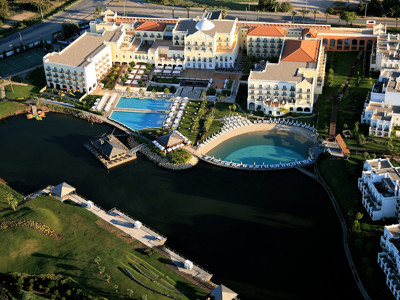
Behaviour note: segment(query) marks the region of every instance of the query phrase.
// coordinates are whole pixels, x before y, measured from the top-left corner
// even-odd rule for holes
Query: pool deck
[[[169,108],[168,110],[157,110],[141,109],[127,108],[123,108],[115,107],[114,110],[115,111],[136,112],[141,113],[159,113],[166,114],[169,112]]]

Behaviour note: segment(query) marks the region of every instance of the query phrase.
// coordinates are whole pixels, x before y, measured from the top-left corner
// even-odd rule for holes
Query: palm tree
[[[98,265],[100,264],[101,260],[102,259],[98,256],[94,258],[94,262]]]
[[[143,98],[144,92],[142,88],[141,87],[138,92],[139,92],[139,93]]]
[[[12,93],[14,93],[12,82],[12,78],[10,75],[8,79],[11,89]]]
[[[398,27],[398,23],[399,17],[397,17],[395,18],[396,22],[396,31]]]
[[[10,201],[10,205],[11,209],[13,209],[15,211],[18,205],[18,200],[14,198],[13,197]]]
[[[312,12],[314,16],[314,24],[316,24],[316,17],[319,12],[317,9],[314,9]]]
[[[326,23],[328,23],[328,20],[329,14],[330,13],[326,12],[324,14],[326,18]]]
[[[5,197],[8,202],[8,205],[11,205],[11,200],[13,199],[13,195],[9,193],[8,194],[7,192]]]
[[[303,20],[303,25],[304,23],[304,19],[306,14],[308,14],[308,11],[307,10],[303,8],[301,11],[302,16]]]
[[[274,10],[275,14],[279,8],[280,10],[280,3],[278,1],[274,1],[271,6]]]
[[[226,9],[222,10],[222,18],[225,19],[227,15],[227,11],[225,10]]]
[[[230,105],[228,107],[231,114],[231,112],[232,106]]]
[[[111,279],[111,276],[110,275],[106,275],[105,278],[106,282],[109,283]]]
[[[126,291],[127,295],[129,298],[133,298],[134,293],[132,289],[127,289]]]
[[[233,111],[236,111],[237,107],[236,104],[233,104],[232,107]]]
[[[155,97],[157,92],[156,89],[153,89],[152,91],[153,97]]]
[[[291,12],[292,19],[292,23],[294,23],[294,19],[297,14],[297,12],[293,10]]]
[[[168,97],[170,93],[170,89],[169,88],[165,88],[164,91],[164,92],[167,96]]]

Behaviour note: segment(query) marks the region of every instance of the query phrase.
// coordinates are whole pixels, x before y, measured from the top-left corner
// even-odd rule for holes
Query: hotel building
[[[386,283],[392,293],[397,300],[400,300],[400,238],[400,227],[399,223],[394,225],[386,226],[384,228],[384,233],[381,237],[380,244],[382,248],[382,252],[378,252],[378,263],[384,272],[386,277]]]
[[[249,77],[248,94],[248,104],[247,108],[250,110],[260,110],[269,115],[276,116],[284,115],[288,112],[310,113],[313,111],[314,99],[314,94],[321,94],[324,80],[326,56],[324,50],[319,39],[285,39],[283,43],[282,49],[277,63],[272,63],[266,62],[264,70],[252,70]]]
[[[233,20],[223,20],[220,13],[206,13],[200,18],[185,18],[173,19],[119,16],[115,11],[107,10],[90,23],[90,31],[84,34],[62,51],[50,53],[43,58],[48,87],[91,93],[109,70],[113,63],[128,63],[132,61],[152,64],[158,66],[180,66],[184,69],[189,68],[213,70],[217,68],[232,69],[236,67],[240,51],[246,51],[248,55],[268,58],[273,57],[279,58],[279,62],[275,64],[267,63],[265,71],[253,71],[249,79],[254,81],[253,86],[266,86],[261,95],[249,86],[249,94],[254,92],[248,101],[248,108],[261,109],[270,115],[281,115],[284,111],[311,112],[314,102],[314,95],[321,93],[324,79],[325,57],[325,49],[332,51],[348,51],[371,47],[376,41],[377,35],[374,22],[369,21],[366,29],[332,28],[328,25],[276,23],[269,23]],[[278,73],[270,77],[270,73]]]
[[[395,167],[390,163],[389,159],[376,159],[372,160],[367,160],[364,164],[361,178],[358,179],[358,186],[362,194],[362,203],[373,221],[381,220],[383,218],[399,218],[400,199],[399,194],[400,167]]]

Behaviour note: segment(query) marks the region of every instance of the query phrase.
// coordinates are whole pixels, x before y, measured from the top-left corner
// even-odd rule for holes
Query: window
[[[210,56],[209,58],[209,62],[212,62],[212,58]]]

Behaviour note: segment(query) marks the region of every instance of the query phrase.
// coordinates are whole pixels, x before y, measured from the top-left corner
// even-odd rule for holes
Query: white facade
[[[372,70],[376,70],[380,71],[385,69],[389,69],[400,70],[400,51],[399,47],[400,39],[400,34],[395,35],[391,34],[382,34],[378,36],[377,43],[373,50],[371,57],[371,62],[370,67]]]
[[[400,227],[399,223],[394,225],[386,226],[384,228],[384,233],[381,237],[380,244],[383,251],[378,253],[378,263],[384,272],[386,277],[386,283],[392,293],[397,300],[400,300],[400,255],[399,251],[400,245]]]
[[[400,125],[400,71],[394,70],[388,70],[386,69],[381,71],[381,74],[378,81],[374,85],[373,89],[368,95],[366,100],[361,118],[361,123],[369,124],[369,134],[381,137],[386,137],[391,135],[393,127]]]
[[[361,178],[358,179],[358,186],[362,194],[362,203],[373,221],[381,220],[383,218],[391,218],[398,217],[398,212],[399,190],[400,168],[393,167],[389,160],[390,159],[375,159],[373,160],[367,160],[364,164]]]
[[[310,40],[285,40],[280,54],[278,63],[266,63],[264,70],[258,71],[251,71],[249,78],[247,108],[250,110],[262,110],[266,115],[281,116],[289,112],[305,113],[309,113],[313,112],[314,98],[316,94],[322,94],[326,57],[325,52],[318,39]],[[309,50],[309,43],[313,43],[313,53],[311,54],[316,56],[304,59],[302,47],[306,44]],[[285,47],[290,44],[287,56],[285,57]],[[295,43],[300,44],[292,46]]]

